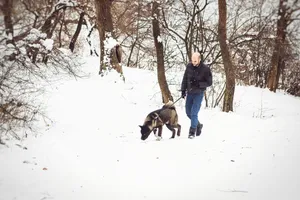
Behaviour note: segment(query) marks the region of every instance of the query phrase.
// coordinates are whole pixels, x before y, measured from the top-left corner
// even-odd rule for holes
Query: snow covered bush
[[[4,143],[4,140],[12,138],[21,139],[27,136],[28,133],[36,133],[35,122],[40,119],[48,117],[44,113],[43,103],[41,98],[45,91],[45,87],[55,79],[57,80],[67,74],[75,77],[79,77],[79,63],[76,54],[72,54],[70,50],[65,48],[61,44],[61,39],[57,40],[57,35],[54,34],[55,24],[48,24],[48,22],[53,23],[52,18],[53,13],[58,12],[58,9],[69,7],[76,6],[76,1],[59,1],[53,5],[52,10],[49,10],[49,15],[42,15],[41,12],[37,13],[33,9],[38,7],[38,1],[34,8],[31,1],[22,1],[10,6],[0,3],[0,7],[6,18],[11,18],[4,23],[4,17],[0,17],[0,24],[6,26],[0,26],[0,43],[0,139],[0,143]],[[40,14],[42,19],[38,21],[31,19],[32,12],[36,15]],[[50,27],[54,30],[45,29]]]
[[[9,135],[14,137],[20,139],[26,135],[25,132],[29,130],[33,131],[33,122],[39,117],[44,116],[42,107],[43,103],[39,97],[44,93],[44,88],[55,76],[63,73],[67,73],[77,77],[79,64],[76,60],[75,55],[68,53],[69,50],[53,47],[53,40],[45,38],[44,34],[33,28],[29,35],[22,40],[15,43],[15,45],[6,45],[4,39],[0,44],[0,97],[0,137]],[[22,129],[23,133],[17,132]]]

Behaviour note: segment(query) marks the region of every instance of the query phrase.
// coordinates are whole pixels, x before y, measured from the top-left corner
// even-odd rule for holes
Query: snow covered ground
[[[83,79],[66,81],[49,89],[49,94],[45,98],[45,103],[48,107],[48,114],[54,121],[40,130],[40,134],[23,141],[11,141],[9,146],[0,146],[0,200],[44,200],[48,199],[63,200],[101,199],[108,200],[124,199],[139,200],[143,199],[154,200],[168,199],[173,200],[225,199],[250,200],[283,199],[296,200],[300,198],[300,130],[300,99],[280,92],[275,94],[265,89],[237,86],[236,91],[234,113],[223,113],[216,109],[206,109],[202,106],[199,117],[204,126],[202,135],[192,140],[187,138],[189,123],[184,111],[184,99],[176,104],[182,131],[181,137],[170,140],[171,133],[167,128],[163,129],[163,140],[157,142],[152,134],[146,141],[140,140],[140,127],[148,113],[162,106],[155,72],[136,69],[124,68],[126,83],[116,79],[117,75],[113,72],[102,78],[98,75],[98,58],[89,58],[83,69],[91,72],[91,77]],[[172,85],[171,89],[175,99],[180,95],[178,86]],[[180,82],[182,73],[178,71],[174,82]],[[13,144],[18,142],[19,146]]]

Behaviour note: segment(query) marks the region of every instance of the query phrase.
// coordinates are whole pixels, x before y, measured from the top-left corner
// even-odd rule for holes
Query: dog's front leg
[[[156,140],[160,140],[161,139],[157,134],[157,128],[155,128],[154,127],[153,132],[156,138]]]
[[[158,141],[162,139],[161,134],[162,136],[162,126],[159,126],[158,129],[158,134],[157,139]]]
[[[154,128],[153,131],[154,135],[157,137],[156,131],[157,133],[157,128]]]

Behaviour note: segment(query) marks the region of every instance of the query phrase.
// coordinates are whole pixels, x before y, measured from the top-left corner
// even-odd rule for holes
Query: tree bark
[[[275,45],[271,60],[271,69],[268,76],[268,80],[267,87],[268,87],[270,91],[276,92],[277,86],[278,88],[278,83],[280,75],[280,70],[282,67],[283,61],[282,63],[284,51],[284,46],[286,35],[287,28],[289,19],[288,20],[287,9],[288,9],[286,5],[288,0],[279,0],[278,16],[279,16],[277,23],[277,30],[275,42]]]
[[[84,19],[84,17],[85,13],[83,11],[80,15],[80,16],[76,30],[71,40],[69,47],[72,52],[74,51],[75,45],[76,42],[81,30]]]
[[[123,74],[121,63],[121,56],[119,56],[121,52],[120,46],[119,45],[115,45],[112,49],[106,49],[105,46],[105,41],[111,38],[115,40],[111,10],[113,0],[95,0],[96,11],[97,19],[97,26],[99,31],[100,43],[100,67],[99,74],[103,74],[103,70],[112,68],[116,70],[118,72],[122,74]],[[109,60],[105,60],[105,55],[108,59]]]
[[[163,103],[167,103],[169,100],[173,102],[173,98],[167,84],[165,73],[164,61],[164,57],[163,46],[162,41],[159,40],[160,34],[160,30],[159,23],[158,18],[159,20],[159,4],[157,1],[153,1],[152,8],[152,18],[153,16],[152,22],[153,34],[156,51],[157,59],[157,72],[158,80],[162,96],[163,102]]]
[[[227,11],[226,0],[218,0],[219,17],[218,32],[218,38],[220,45],[225,72],[226,78],[226,85],[223,104],[223,112],[226,112],[233,111],[233,103],[235,88],[235,69],[232,62],[231,57],[227,43],[227,35],[226,31],[227,31],[226,25],[227,19]]]
[[[51,38],[52,36],[52,31],[55,27],[53,25],[53,21],[56,22],[59,15],[59,11],[62,9],[64,9],[64,7],[62,7],[58,9],[53,12],[46,20],[41,28],[41,30],[42,32],[47,34],[47,38]]]
[[[5,26],[6,34],[8,37],[7,41],[6,39],[6,44],[13,44],[14,46],[14,39],[13,41],[14,35],[13,27],[12,18],[13,0],[4,0],[1,6],[0,7],[4,15],[4,22]]]

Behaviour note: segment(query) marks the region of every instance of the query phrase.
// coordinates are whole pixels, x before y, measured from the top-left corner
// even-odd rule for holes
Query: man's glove
[[[184,90],[185,91],[181,91],[181,98],[183,98],[183,100],[186,96],[186,91]]]

